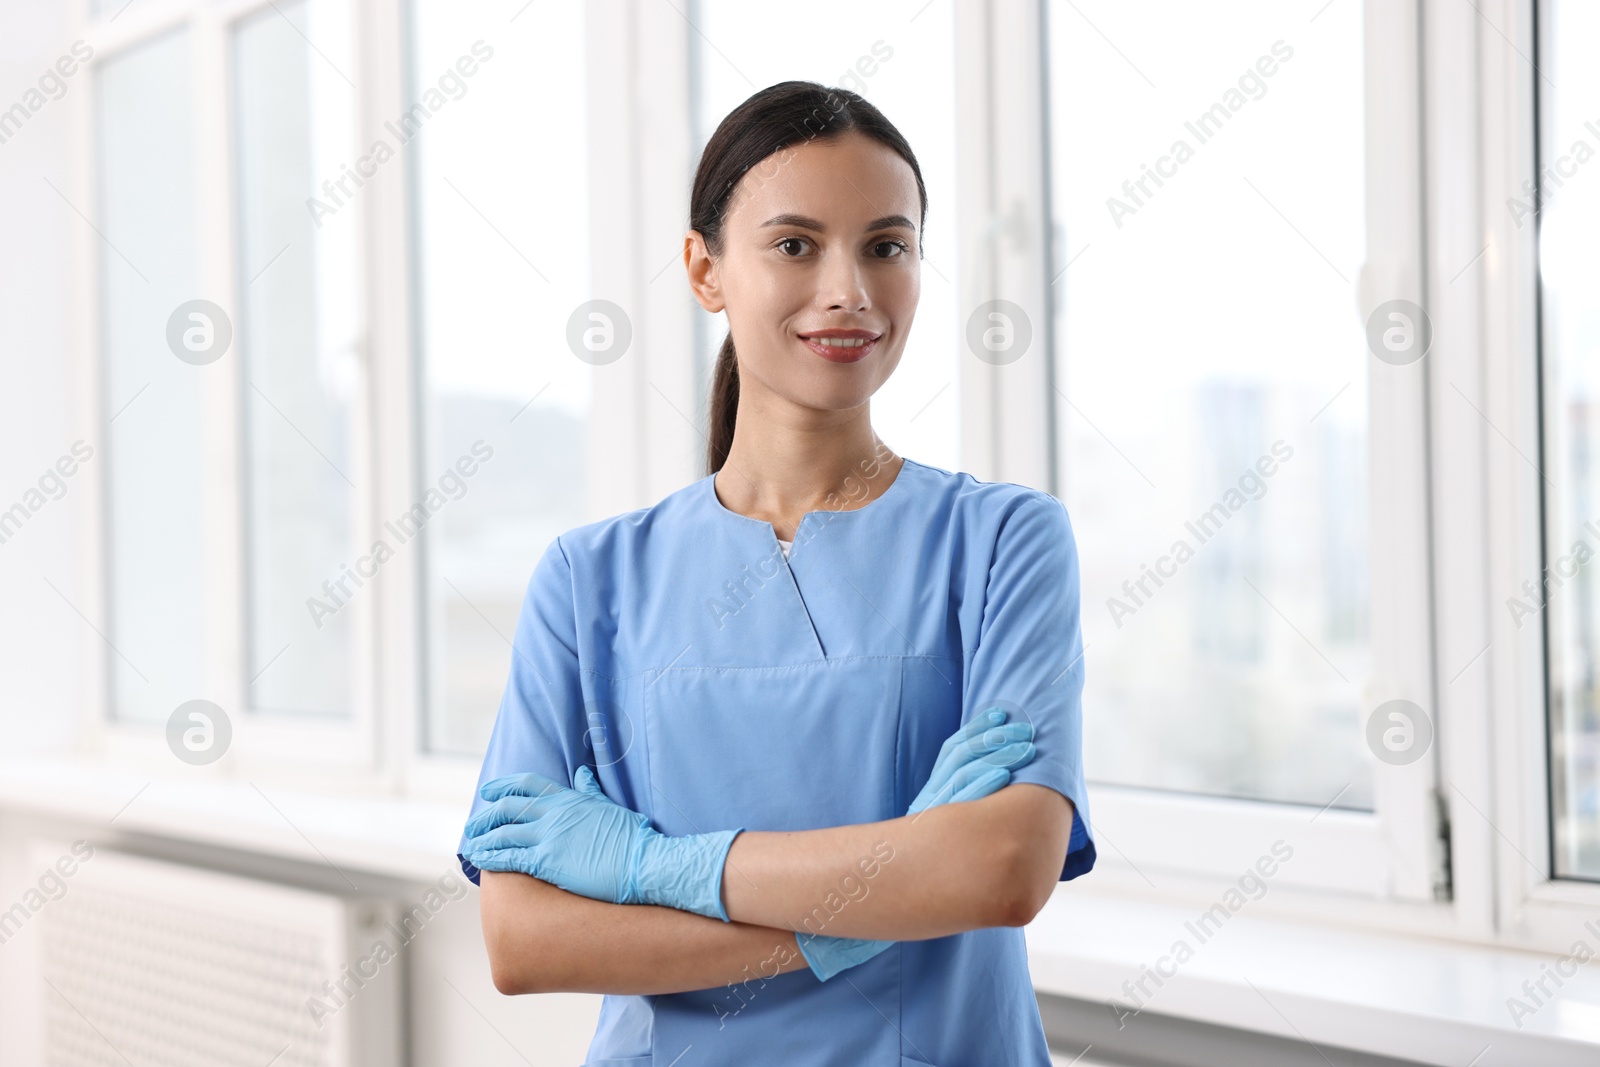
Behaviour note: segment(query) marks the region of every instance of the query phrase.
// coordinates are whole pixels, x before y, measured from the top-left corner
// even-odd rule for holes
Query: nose
[[[825,254],[822,275],[819,284],[819,299],[830,310],[857,312],[870,308],[870,298],[865,283],[863,270],[852,251],[836,251]]]

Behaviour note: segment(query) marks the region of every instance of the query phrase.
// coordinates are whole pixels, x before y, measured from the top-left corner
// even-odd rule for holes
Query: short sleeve
[[[1075,541],[1065,506],[1053,496],[1038,491],[1006,516],[997,536],[986,587],[977,648],[969,650],[963,698],[963,722],[997,704],[1011,712],[1008,721],[1030,721],[1034,726],[1036,755],[1030,763],[1012,772],[1012,783],[1034,783],[1052,788],[1066,796],[1074,806],[1073,824],[1060,881],[1072,879],[1091,870],[1096,859],[1082,763],[1081,697],[1084,683],[1083,647],[1080,620],[1080,577]]]
[[[587,727],[578,660],[572,573],[559,536],[548,547],[529,580],[513,639],[509,675],[474,793],[468,819],[487,805],[478,793],[486,781],[509,774],[535,772],[571,786],[576,769],[590,760],[583,739]],[[480,871],[464,857],[465,832],[457,853],[464,873],[476,885]]]

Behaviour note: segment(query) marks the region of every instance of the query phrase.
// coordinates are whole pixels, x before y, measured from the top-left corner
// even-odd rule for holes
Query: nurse
[[[1079,571],[1069,516],[1055,496],[1016,484],[987,482],[895,455],[871,428],[870,399],[900,362],[918,305],[926,195],[916,158],[900,133],[862,96],[801,81],[760,90],[724,119],[704,150],[695,179],[684,256],[693,295],[708,312],[726,311],[730,329],[715,366],[706,475],[653,505],[567,531],[552,541],[531,576],[515,635],[510,675],[459,850],[464,870],[480,886],[483,926],[497,988],[506,993],[570,990],[606,993],[586,1063],[592,1067],[736,1064],[1044,1067],[1050,1063],[1027,963],[1023,930],[1059,882],[1087,873],[1096,861],[1081,758]]]

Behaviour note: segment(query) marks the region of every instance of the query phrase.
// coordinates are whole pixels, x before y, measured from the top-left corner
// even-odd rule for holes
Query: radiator
[[[329,894],[96,848],[65,882],[66,893],[40,910],[37,946],[42,1062],[50,1067],[144,1067],[394,1067],[404,1062],[402,947],[386,953],[378,948],[396,946],[397,903]],[[70,844],[34,842],[34,869],[44,870],[72,852]]]

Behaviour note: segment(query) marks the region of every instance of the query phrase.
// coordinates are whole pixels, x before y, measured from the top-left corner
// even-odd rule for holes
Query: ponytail
[[[714,474],[722,468],[732,445],[739,397],[739,373],[731,331],[721,346],[715,363],[710,399],[708,447],[707,452],[707,474]]]

